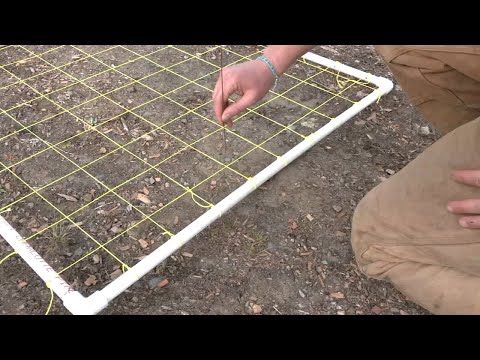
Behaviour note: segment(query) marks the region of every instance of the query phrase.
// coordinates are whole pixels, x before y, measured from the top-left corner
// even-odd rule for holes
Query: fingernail
[[[453,208],[450,204],[449,206],[448,204],[447,209],[449,212],[453,212]]]
[[[467,220],[463,219],[460,219],[459,222],[462,227],[466,228],[468,227],[468,223]]]

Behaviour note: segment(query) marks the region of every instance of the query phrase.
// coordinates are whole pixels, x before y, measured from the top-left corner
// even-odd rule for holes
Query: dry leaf
[[[336,55],[340,55],[340,54],[334,47],[327,45],[323,45],[319,47],[321,47],[321,48],[330,52]]]
[[[122,275],[122,270],[120,269],[118,269],[116,270],[110,274],[111,281],[112,280],[113,280],[117,278],[121,275]]]
[[[91,286],[96,284],[97,283],[96,276],[94,275],[90,275],[84,283],[87,286]]]
[[[143,189],[143,193],[148,196],[150,192],[149,192],[148,188],[144,187]]]
[[[375,121],[377,116],[377,114],[378,113],[374,112],[370,115],[371,116],[366,119],[369,121]]]
[[[141,247],[145,249],[146,248],[149,246],[148,242],[142,239],[139,239],[138,241]]]
[[[18,285],[17,285],[19,289],[21,289],[27,286],[28,284],[28,282],[24,281],[20,281],[22,282],[18,283]]]
[[[48,226],[48,224],[44,223],[46,224],[41,225],[39,228],[35,229],[35,232],[41,232],[47,228]]]
[[[169,280],[167,279],[165,279],[161,281],[158,285],[158,287],[162,288],[168,285],[169,284]]]
[[[174,221],[174,225],[177,225],[179,221],[179,220],[178,216],[175,216]]]
[[[149,198],[145,195],[144,194],[138,193],[136,197],[136,199],[148,205],[149,204],[151,204],[151,202]]]
[[[75,197],[63,194],[58,193],[57,195],[61,197],[66,199],[67,201],[76,202],[78,201]]]
[[[294,230],[299,227],[298,226],[298,225],[296,221],[292,220],[290,220],[289,223],[290,228],[293,230]]]
[[[335,299],[344,299],[345,297],[343,293],[339,292],[334,292],[336,293],[331,293],[330,296],[331,297]]]
[[[145,134],[141,136],[141,138],[147,141],[153,141],[154,139],[153,137],[147,134]]]
[[[306,216],[309,221],[313,221],[314,219],[312,215],[308,214]]]
[[[191,258],[192,256],[193,258],[193,254],[187,252],[183,252],[182,255],[182,256]]]
[[[99,255],[97,254],[96,253],[93,257],[93,261],[95,265],[96,264],[100,263],[101,260]]]
[[[160,182],[161,180],[161,178],[160,177],[156,177],[155,180],[156,182]]]
[[[125,251],[129,249],[130,249],[130,245],[125,245],[127,246],[120,247],[121,252],[122,251]]]
[[[149,158],[151,159],[158,158],[162,155],[158,153],[156,154],[150,155]]]

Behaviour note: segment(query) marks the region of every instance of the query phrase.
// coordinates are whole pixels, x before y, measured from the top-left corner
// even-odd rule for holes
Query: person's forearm
[[[293,63],[303,55],[315,47],[317,45],[270,45],[265,49],[263,54],[267,58],[272,62],[276,69],[279,75],[283,74]]]

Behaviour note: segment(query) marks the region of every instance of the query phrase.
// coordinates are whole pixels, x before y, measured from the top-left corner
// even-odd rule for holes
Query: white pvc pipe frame
[[[62,300],[65,307],[74,315],[95,315],[107,307],[110,302],[142,277],[188,242],[194,237],[263,184],[311,148],[328,135],[378,99],[392,90],[394,84],[388,79],[375,76],[312,53],[308,53],[303,56],[304,59],[376,85],[377,89],[307,138],[256,175],[252,180],[248,181],[186,227],[149,255],[105,287],[86,298],[78,292],[73,290],[19,234],[4,218],[0,215],[0,234],[56,294]]]

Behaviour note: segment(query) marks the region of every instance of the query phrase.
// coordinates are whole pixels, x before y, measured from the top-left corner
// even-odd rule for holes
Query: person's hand
[[[455,214],[464,215],[459,220],[459,224],[463,227],[473,229],[480,229],[480,198],[471,198],[462,200],[452,201],[448,203],[448,210]],[[452,175],[454,180],[460,183],[477,187],[480,187],[480,170],[459,170],[453,172]]]
[[[275,79],[268,67],[261,60],[252,60],[232,66],[223,69],[223,100],[222,97],[222,77],[219,76],[212,96],[214,109],[217,119],[222,125],[225,124],[230,127],[233,125],[232,119],[248,108],[263,98],[273,86]],[[228,98],[236,93],[241,96],[236,102],[229,104]]]

